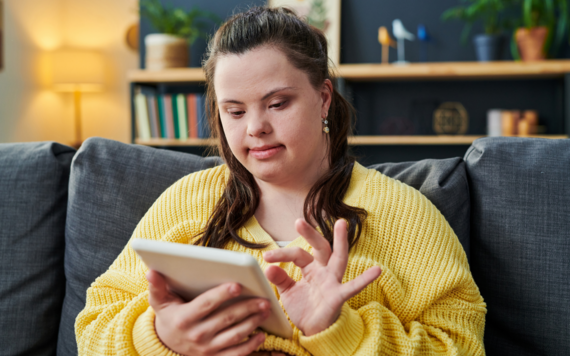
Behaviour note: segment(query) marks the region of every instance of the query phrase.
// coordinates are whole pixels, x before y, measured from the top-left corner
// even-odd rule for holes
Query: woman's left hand
[[[371,268],[353,280],[343,284],[342,283],[348,260],[347,222],[343,220],[337,220],[334,227],[333,252],[328,241],[316,230],[303,219],[298,219],[295,226],[297,231],[313,248],[313,255],[298,247],[286,248],[265,252],[263,256],[268,263],[283,262],[292,262],[301,269],[303,278],[296,283],[282,268],[273,265],[266,268],[265,274],[269,281],[275,284],[280,294],[281,301],[287,312],[290,319],[307,337],[325,330],[335,322],[340,315],[341,309],[344,303],[381,275],[381,269],[377,266]]]

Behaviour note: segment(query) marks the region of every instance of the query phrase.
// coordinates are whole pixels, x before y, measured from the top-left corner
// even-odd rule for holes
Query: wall
[[[130,119],[129,98],[126,71],[137,67],[138,54],[128,49],[124,43],[124,35],[128,26],[138,20],[135,0],[114,1],[110,0],[5,0],[5,68],[0,74],[0,142],[18,142],[51,140],[69,144],[74,141],[73,102],[71,94],[57,93],[50,89],[49,66],[49,52],[62,47],[84,48],[100,51],[106,59],[107,68],[105,92],[96,94],[84,94],[82,103],[83,123],[83,138],[99,136],[130,143]]]

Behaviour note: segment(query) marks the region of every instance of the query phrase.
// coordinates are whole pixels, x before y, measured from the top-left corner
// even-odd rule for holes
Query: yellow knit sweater
[[[363,208],[368,212],[359,242],[350,250],[349,259],[343,282],[350,281],[372,266],[377,265],[383,270],[381,276],[343,306],[340,317],[332,326],[318,334],[308,337],[295,327],[293,338],[286,340],[269,334],[260,349],[281,351],[294,355],[484,355],[483,338],[486,306],[471,275],[465,254],[456,236],[440,212],[418,191],[378,172],[355,164],[349,187],[344,200],[347,204]],[[129,243],[108,270],[94,282],[87,292],[86,306],[77,318],[75,326],[80,355],[174,355],[157,337],[154,327],[154,313],[148,302],[148,286],[145,276],[147,269],[132,249]],[[227,174],[227,166],[218,167],[194,173],[181,179],[162,194],[139,223],[132,236],[188,244],[203,227],[222,192]],[[252,217],[238,232],[243,239],[254,242],[265,242],[271,244],[264,250],[252,250],[233,242],[226,249],[248,253],[255,257],[263,269],[269,265],[262,258],[262,251],[280,248]],[[294,280],[301,280],[301,271],[290,262],[281,265]],[[300,236],[290,244],[311,252],[312,248]]]

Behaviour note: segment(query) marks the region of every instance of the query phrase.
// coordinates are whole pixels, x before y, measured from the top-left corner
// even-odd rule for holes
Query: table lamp
[[[79,148],[82,143],[81,120],[81,94],[87,92],[98,92],[103,90],[104,74],[104,66],[102,56],[96,52],[77,50],[61,50],[53,53],[53,86],[56,91],[65,92],[69,92],[74,94],[74,111],[75,133],[75,141],[72,147]]]

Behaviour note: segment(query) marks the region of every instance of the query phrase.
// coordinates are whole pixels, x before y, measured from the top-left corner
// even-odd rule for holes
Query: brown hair
[[[214,78],[217,58],[222,55],[241,54],[263,45],[273,46],[284,53],[292,65],[306,73],[313,87],[319,90],[326,79],[333,79],[328,63],[327,42],[323,32],[309,25],[296,16],[294,12],[285,8],[253,7],[247,11],[234,15],[220,27],[209,44],[205,60],[203,62],[206,78],[208,118],[213,136],[219,139],[219,152],[229,168],[230,172],[223,195],[217,204],[205,228],[196,244],[210,247],[223,248],[231,239],[248,248],[262,248],[266,245],[247,242],[238,236],[237,232],[254,214],[258,206],[260,196],[259,189],[251,173],[238,161],[231,151],[222,128],[214,85]],[[315,221],[321,229],[325,238],[332,244],[334,223],[337,219],[345,219],[348,223],[348,239],[351,247],[357,242],[366,214],[364,209],[348,206],[342,200],[348,188],[355,159],[348,152],[347,138],[350,133],[355,112],[353,107],[333,87],[333,94],[329,110],[328,123],[330,130],[327,149],[330,170],[315,183],[305,199],[303,213],[307,222]]]

